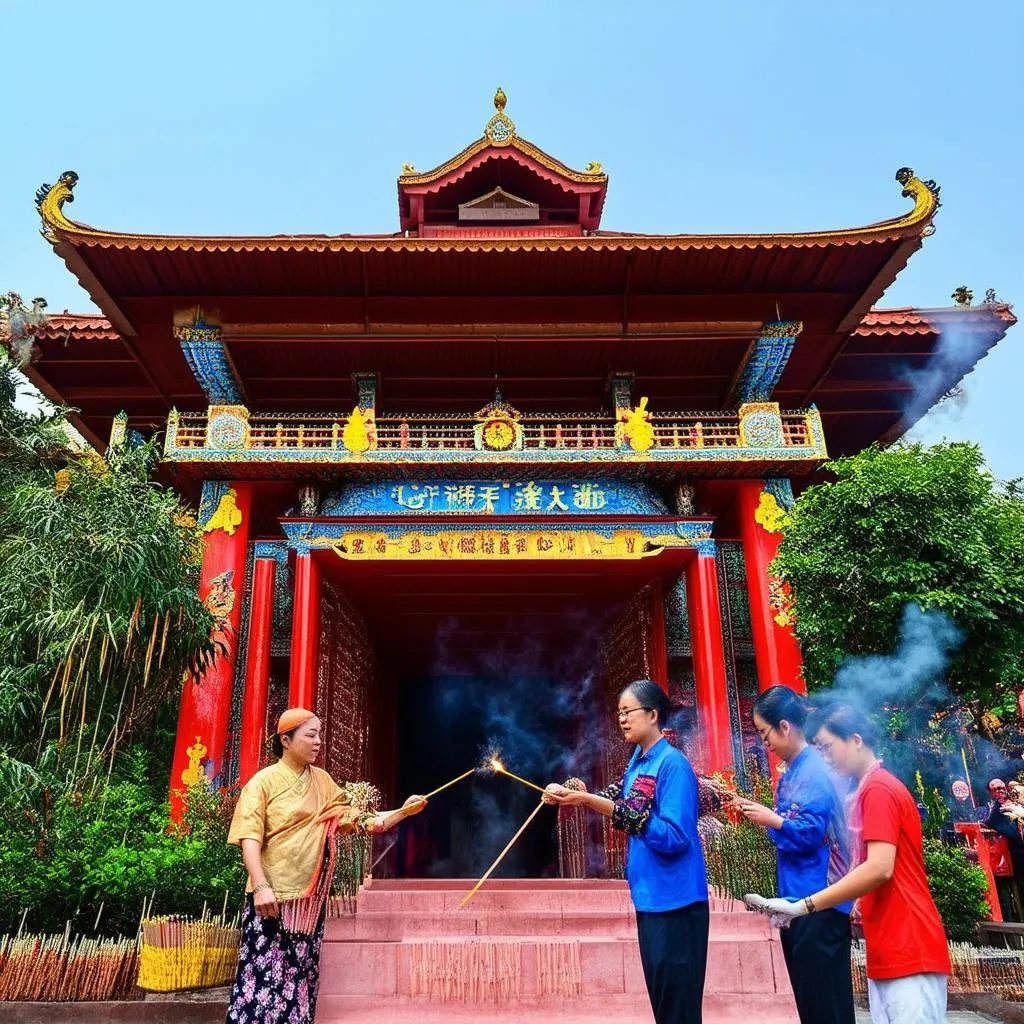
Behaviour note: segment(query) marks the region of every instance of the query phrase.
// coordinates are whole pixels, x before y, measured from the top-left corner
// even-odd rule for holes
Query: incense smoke
[[[833,694],[843,699],[859,699],[867,709],[879,709],[897,703],[903,706],[914,704],[936,709],[951,701],[952,696],[946,683],[945,672],[950,656],[962,641],[963,635],[946,614],[939,610],[922,610],[917,604],[907,604],[903,611],[897,644],[893,652],[885,655],[876,654],[848,657],[835,676]]]
[[[968,399],[966,392],[962,391],[942,402],[943,396],[956,386],[986,352],[988,347],[984,335],[966,330],[956,325],[948,325],[940,331],[936,346],[923,367],[918,369],[906,364],[899,375],[912,389],[903,404],[901,411],[904,418],[913,424],[926,417],[913,431],[915,441],[927,444],[943,440],[948,429],[957,425],[966,411]]]
[[[947,684],[948,662],[963,640],[963,633],[941,609],[923,610],[914,603],[904,607],[897,643],[892,653],[848,657],[837,672],[832,688],[811,698],[815,703],[833,700],[856,705],[880,721],[884,759],[888,767],[912,787],[915,772],[920,770],[927,788],[937,787],[949,807],[953,807],[949,784],[955,779],[964,777],[962,749],[968,748],[968,758],[977,764],[970,779],[974,793],[981,803],[988,798],[984,788],[991,777],[1005,772],[1010,762],[995,746],[969,729],[971,715]],[[970,816],[970,808],[954,808],[954,817]]]

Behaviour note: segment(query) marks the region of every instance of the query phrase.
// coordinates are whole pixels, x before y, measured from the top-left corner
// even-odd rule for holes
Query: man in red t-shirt
[[[784,927],[791,919],[859,898],[867,952],[869,1002],[873,1024],[942,1024],[945,1018],[948,976],[952,971],[942,922],[929,890],[923,859],[921,822],[914,800],[906,787],[882,767],[874,753],[875,733],[867,715],[848,705],[836,705],[821,709],[809,719],[807,733],[837,771],[858,781],[850,817],[851,838],[860,861],[843,879],[803,900],[767,899],[757,895],[747,896],[748,904],[771,915],[774,922]]]

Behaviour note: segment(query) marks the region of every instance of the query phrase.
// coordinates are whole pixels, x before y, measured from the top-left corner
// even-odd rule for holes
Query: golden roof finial
[[[515,123],[505,114],[504,110],[507,100],[507,96],[499,85],[494,97],[494,105],[497,111],[486,124],[484,134],[486,139],[493,145],[502,146],[510,144],[516,133]]]

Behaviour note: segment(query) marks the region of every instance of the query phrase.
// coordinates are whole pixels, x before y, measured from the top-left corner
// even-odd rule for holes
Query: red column
[[[189,677],[184,681],[170,785],[172,819],[179,820],[183,809],[182,794],[190,785],[215,782],[222,771],[229,722],[232,688],[238,651],[238,636],[242,605],[240,590],[244,587],[246,560],[253,495],[253,483],[243,481],[230,483],[202,528],[206,539],[198,594],[216,619],[212,634],[220,649],[199,677]]]
[[[245,685],[240,742],[239,777],[238,782],[243,785],[259,770],[266,729],[267,702],[269,683],[276,561],[269,558],[257,558],[254,562],[252,590],[250,608]]]
[[[772,608],[771,597],[772,581],[779,587],[779,582],[769,571],[769,566],[777,551],[782,538],[781,531],[770,532],[757,518],[763,492],[763,480],[746,480],[738,483],[737,510],[744,553],[755,657],[760,692],[775,684],[786,685],[801,693],[807,693],[802,676],[802,658],[791,624],[777,622],[777,616],[786,616],[782,608]],[[774,510],[770,501],[760,515],[762,519]]]
[[[289,690],[289,705],[313,710],[315,706],[320,624],[320,569],[309,551],[297,554],[294,575],[293,622]]]
[[[735,765],[729,719],[727,680],[715,556],[699,554],[686,568],[687,602],[692,644],[696,704],[704,754],[703,771],[712,773]]]

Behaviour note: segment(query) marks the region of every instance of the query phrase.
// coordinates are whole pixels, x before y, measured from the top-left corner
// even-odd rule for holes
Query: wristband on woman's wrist
[[[264,890],[269,890],[273,888],[268,881],[264,881],[253,886],[252,893],[254,895]]]
[[[814,913],[816,910],[812,897],[808,896],[809,897],[805,897],[804,902],[806,909],[808,913]]]

